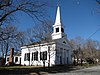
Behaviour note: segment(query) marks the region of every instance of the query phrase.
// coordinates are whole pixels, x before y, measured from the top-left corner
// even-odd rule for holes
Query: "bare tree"
[[[77,62],[78,62],[78,59],[83,59],[83,60],[86,60],[88,59],[94,62],[95,60],[99,58],[99,54],[97,52],[100,52],[98,51],[100,49],[100,42],[99,41],[93,40],[92,39],[84,40],[83,38],[80,37],[77,37],[77,38],[73,39],[70,40],[70,42],[73,47],[74,48],[73,55],[75,59],[77,59]],[[79,64],[77,63],[77,64]]]
[[[43,42],[47,42],[51,40],[52,27],[53,23],[53,22],[49,20],[50,21],[46,20],[48,21],[43,22],[40,24],[37,25],[39,26],[35,26],[27,30],[27,35],[28,41],[31,41],[28,43],[31,43],[39,41],[40,43],[40,41]]]
[[[70,42],[74,49],[73,54],[77,60],[77,64],[78,63],[78,59],[81,58],[82,58],[83,54],[82,50],[84,42],[84,39],[81,37],[77,37],[75,38],[70,40]]]
[[[32,18],[35,18],[39,21],[43,21],[44,17],[46,17],[45,14],[46,14],[45,11],[46,13],[45,8],[47,3],[39,0],[40,1],[36,0],[0,0],[0,25],[6,24],[6,23],[10,22],[16,18],[14,17],[17,11],[21,13],[22,12],[26,13],[28,15]]]
[[[13,47],[13,48],[17,49],[21,48],[19,46],[23,45],[23,42],[25,43],[23,40],[22,42],[24,35],[24,33],[23,32],[19,32],[15,26],[7,25],[7,26],[2,28],[2,30],[1,34],[2,34],[0,38],[0,44],[2,55],[3,57],[5,54],[5,59],[6,57],[6,56],[9,51],[9,49]]]
[[[100,0],[96,0],[97,3],[100,4]]]
[[[89,58],[93,60],[93,64],[97,58],[98,60],[97,50],[99,50],[100,43],[99,45],[100,42],[93,40],[86,40],[84,47],[84,54],[85,58]]]
[[[17,30],[15,29],[17,28],[13,29],[13,25],[10,31],[8,31],[9,29],[9,25],[6,29],[5,27],[4,29],[4,25],[8,25],[9,22],[13,22],[16,18],[15,15],[16,17],[17,12],[19,12],[23,14],[24,13],[28,15],[33,19],[39,21],[44,21],[44,17],[46,17],[45,14],[46,16],[46,11],[45,11],[46,9],[45,8],[47,4],[47,3],[43,1],[33,0],[0,0],[0,44],[1,43],[7,42],[5,43],[8,45],[7,43],[10,41],[8,39],[14,38],[14,40],[12,40],[12,42],[16,42],[14,41],[20,38],[20,41],[19,42],[15,41],[17,42],[16,44],[20,42],[20,46],[22,43],[22,45],[24,44],[23,41],[25,42],[25,40],[22,40],[24,39],[20,37],[23,36],[23,33],[19,33],[17,34],[13,32]],[[3,25],[2,28],[1,25],[2,25]],[[4,47],[5,46],[1,47],[4,48]],[[11,32],[11,36],[10,34]],[[10,42],[11,44],[11,40]],[[17,44],[16,46],[18,46]]]
[[[29,43],[37,42],[42,43],[47,42],[45,43],[49,43],[51,40],[52,27],[53,23],[51,20],[45,20],[47,21],[40,23],[42,24],[38,24],[38,26],[34,26],[33,28],[28,29],[27,34],[27,36]],[[54,55],[52,51],[51,53],[52,50],[49,49],[53,49],[49,47],[49,44],[47,44],[48,46],[48,53],[45,54],[48,54],[49,58],[48,66],[50,66],[50,57]],[[47,59],[44,59],[46,55],[44,55],[44,51],[43,53],[42,51],[40,56],[44,57],[41,59],[43,63],[43,64],[45,68],[45,60]]]

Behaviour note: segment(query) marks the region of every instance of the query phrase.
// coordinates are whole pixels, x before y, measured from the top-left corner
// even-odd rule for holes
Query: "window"
[[[32,60],[33,62],[33,57],[34,53],[32,53]]]
[[[38,51],[36,52],[34,52],[34,60],[38,61]]]
[[[17,62],[18,61],[18,57],[15,57],[15,62]]]
[[[25,61],[29,61],[30,59],[30,53],[25,53],[24,60]]]
[[[56,33],[59,32],[59,28],[60,27],[56,28]]]
[[[47,51],[43,52],[43,59],[46,60],[47,60]]]
[[[65,43],[67,42],[63,41],[64,44],[67,44]]]
[[[40,60],[47,60],[47,51],[43,51],[45,52],[40,52]]]
[[[65,33],[64,32],[64,29],[62,28],[61,27],[61,32]]]
[[[40,60],[43,60],[43,52],[40,52]]]
[[[7,61],[9,61],[9,57],[7,57]]]

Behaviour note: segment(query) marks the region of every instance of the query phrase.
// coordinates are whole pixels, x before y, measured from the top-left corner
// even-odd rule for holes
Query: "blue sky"
[[[65,27],[65,31],[68,37],[68,39],[70,39],[74,38],[78,36],[80,36],[86,39],[100,27],[100,12],[99,14],[97,10],[100,8],[100,5],[97,4],[95,0],[60,0],[61,13],[62,21]],[[19,15],[18,18],[19,19],[16,24],[19,28],[19,30],[25,30],[33,26],[34,25],[34,21],[28,16],[24,14],[17,14]],[[57,5],[57,1],[59,0],[46,0],[53,6],[47,11],[49,11],[49,15],[53,21],[55,20]],[[91,39],[97,40],[100,41],[100,29],[96,34],[91,37]]]

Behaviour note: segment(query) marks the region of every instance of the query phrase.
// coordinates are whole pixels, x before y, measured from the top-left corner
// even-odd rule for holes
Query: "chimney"
[[[13,57],[14,53],[14,48],[11,48],[10,51],[10,57]]]
[[[13,63],[14,56],[13,58],[14,52],[14,48],[12,48],[10,49],[10,53],[9,62],[10,64]]]

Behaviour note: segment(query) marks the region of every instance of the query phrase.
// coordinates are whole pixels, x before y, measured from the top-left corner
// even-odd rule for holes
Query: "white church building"
[[[67,36],[64,32],[64,27],[61,20],[60,8],[58,5],[57,9],[56,18],[55,22],[53,26],[53,33],[51,34],[52,40],[51,42],[47,43],[34,43],[30,45],[26,45],[21,47],[21,65],[33,65],[37,66],[39,65],[43,66],[45,63],[45,66],[51,65],[50,66],[56,65],[67,64],[71,64],[72,62],[72,49],[68,41]]]

